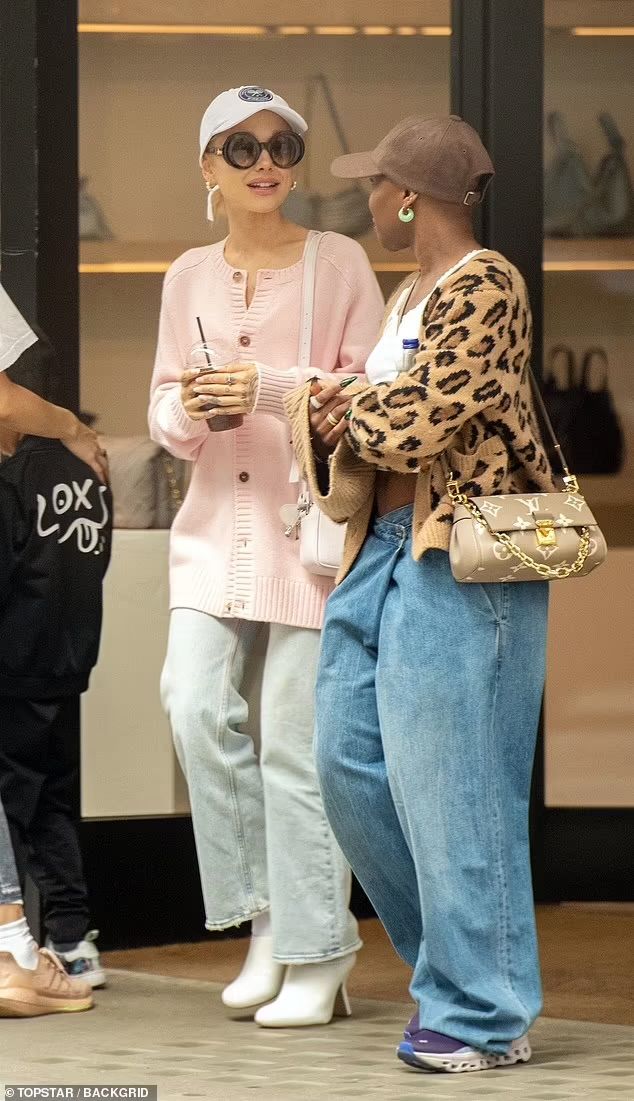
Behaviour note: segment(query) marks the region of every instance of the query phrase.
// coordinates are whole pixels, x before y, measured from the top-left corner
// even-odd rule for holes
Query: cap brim
[[[308,124],[302,116],[291,108],[272,107],[268,109],[273,113],[278,115],[288,122],[292,129],[299,133],[306,133],[308,129]]]
[[[357,179],[380,175],[380,171],[374,158],[373,152],[363,152],[355,154],[349,154],[336,158],[331,165],[331,172],[334,176],[342,178]]]

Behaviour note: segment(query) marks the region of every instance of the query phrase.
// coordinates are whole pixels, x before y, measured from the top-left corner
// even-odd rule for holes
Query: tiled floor
[[[353,1018],[322,1028],[278,1031],[258,1029],[251,1020],[229,1021],[221,1005],[216,984],[114,971],[107,990],[99,993],[99,1007],[89,1014],[0,1022],[0,1087],[8,1083],[105,1084],[159,1084],[159,1101],[183,1101],[187,1098],[204,1098],[210,1101],[318,1101],[366,1099],[443,1101],[464,1097],[492,1101],[503,1095],[523,1101],[568,1101],[592,1097],[600,1101],[631,1101],[634,1096],[634,1028],[543,1019],[533,1030],[534,1061],[524,1066],[460,1076],[418,1074],[397,1061],[394,1052],[408,1008],[388,1002],[355,1001]]]

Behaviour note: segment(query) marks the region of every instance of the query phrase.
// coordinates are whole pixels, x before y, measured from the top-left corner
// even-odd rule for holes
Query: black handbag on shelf
[[[551,349],[548,369],[543,378],[542,387],[543,398],[564,452],[576,474],[615,475],[621,470],[624,458],[623,435],[608,383],[608,362],[605,350],[599,347],[590,348],[585,354],[579,371],[572,349],[565,345],[557,345]],[[596,365],[602,369],[599,381],[593,377]],[[558,368],[558,360],[563,361],[563,378]]]

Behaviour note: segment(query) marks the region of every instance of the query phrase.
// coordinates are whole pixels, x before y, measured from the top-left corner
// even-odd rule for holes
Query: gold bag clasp
[[[542,516],[535,516],[536,528],[536,537],[538,546],[543,547],[557,546],[556,533],[552,517]]]

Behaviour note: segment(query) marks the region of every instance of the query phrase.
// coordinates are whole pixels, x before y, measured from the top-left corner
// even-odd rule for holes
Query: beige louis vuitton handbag
[[[531,370],[531,381],[536,400],[553,441],[563,470],[564,491],[475,497],[468,497],[461,489],[455,474],[449,470],[443,457],[449,497],[455,506],[449,553],[453,576],[458,582],[489,583],[519,581],[555,580],[588,574],[605,560],[607,553],[606,542],[581,492],[576,478],[568,468]]]

